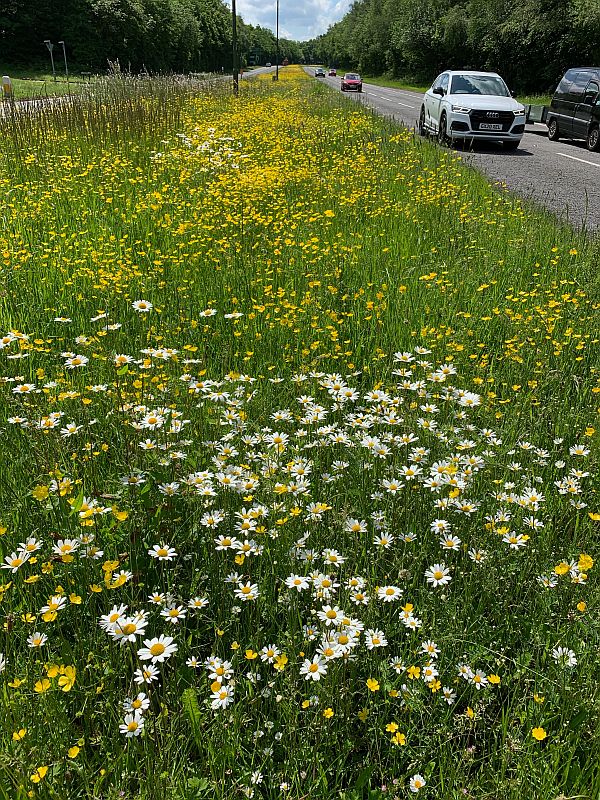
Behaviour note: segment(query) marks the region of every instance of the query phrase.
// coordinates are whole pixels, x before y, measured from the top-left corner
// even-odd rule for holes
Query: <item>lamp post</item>
[[[278,80],[279,74],[279,62],[280,58],[279,51],[279,0],[276,0],[276,73],[275,80]]]
[[[232,53],[233,63],[232,67],[233,73],[233,90],[234,96],[237,96],[239,91],[239,76],[237,54],[237,30],[236,7],[236,0],[232,0]]]
[[[44,43],[49,51],[51,60],[53,76],[53,80],[56,81],[56,74],[53,55],[53,51],[54,45],[50,40],[44,40]]]
[[[63,53],[64,59],[65,69],[67,84],[69,84],[69,76],[66,53],[65,42],[61,40],[57,43],[62,46]]]

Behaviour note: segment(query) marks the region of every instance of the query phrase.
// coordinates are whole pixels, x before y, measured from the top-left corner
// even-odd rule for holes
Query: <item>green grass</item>
[[[386,78],[379,76],[374,76],[363,74],[362,76],[364,81],[376,85],[384,87],[401,89],[403,90],[423,93],[429,88],[431,84],[424,84],[408,80]]]
[[[518,95],[516,99],[520,102],[525,105],[550,105],[552,99],[552,95],[528,95],[522,96]]]
[[[41,98],[45,97],[79,93],[88,82],[87,78],[76,72],[70,75],[67,83],[62,63],[57,63],[56,81],[48,68],[24,67],[4,64],[0,64],[0,75],[8,75],[12,82],[15,100]]]
[[[407,800],[416,773],[428,783],[418,797],[554,800],[560,796],[596,799],[600,790],[598,565],[598,473],[598,241],[493,187],[458,157],[344,100],[290,66],[275,86],[268,75],[244,84],[236,101],[221,81],[213,87],[179,78],[144,80],[125,76],[97,81],[93,95],[0,122],[0,198],[4,214],[0,237],[0,562],[33,537],[34,557],[2,574],[0,650],[8,660],[0,678],[0,792],[11,798],[171,800],[254,798]],[[354,657],[332,659],[322,680],[308,683],[299,672],[329,629],[316,615],[330,601],[354,620]],[[122,646],[98,625],[102,617],[121,604],[148,615],[146,634]],[[143,639],[171,636],[179,649],[158,668],[161,682],[135,684]],[[235,702],[216,713],[206,659],[211,656],[232,662]],[[123,702],[143,690],[149,695],[143,735],[125,739]],[[286,578],[317,572],[338,584],[330,598],[317,574],[308,590],[286,589]],[[427,640],[436,642],[440,685],[424,682]],[[460,542],[449,549],[431,527],[435,519],[447,519]],[[441,561],[450,568],[451,582],[433,589],[425,571]],[[253,553],[214,547],[217,536],[254,540]],[[460,663],[495,681],[482,689],[457,675]],[[257,599],[245,601],[227,575],[260,587]],[[573,651],[578,664],[561,667],[551,653],[559,645]],[[389,646],[367,649],[366,630],[383,630]],[[403,591],[397,603],[377,600],[377,589],[389,585]],[[272,644],[287,657],[278,662],[253,657]],[[187,614],[175,625],[159,613],[171,604]],[[351,578],[364,579],[367,605],[347,585]],[[54,615],[41,610],[57,595],[66,602]],[[175,550],[170,561],[149,555],[162,545]],[[36,631],[49,637],[38,649],[27,643]],[[188,608],[191,598],[207,598],[206,608]],[[422,484],[432,471],[443,486]]]
[[[391,79],[383,77],[364,74],[362,77],[364,81],[379,86],[399,89],[423,93],[429,88],[430,84],[422,84],[400,79]],[[525,105],[529,104],[536,105],[549,105],[552,99],[552,95],[516,95],[516,99]]]

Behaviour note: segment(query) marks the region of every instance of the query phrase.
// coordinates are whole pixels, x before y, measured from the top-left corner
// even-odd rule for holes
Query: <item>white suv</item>
[[[435,134],[441,142],[470,141],[480,140],[502,142],[506,149],[514,150],[518,148],[525,129],[525,107],[513,98],[505,83],[498,74],[472,71],[449,71],[440,74],[425,94],[419,120],[419,134]]]

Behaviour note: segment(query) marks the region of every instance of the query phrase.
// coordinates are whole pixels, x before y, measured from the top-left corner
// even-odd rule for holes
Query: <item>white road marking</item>
[[[383,99],[387,101],[396,103],[397,104],[408,108],[415,109],[416,107],[399,101],[394,98],[387,96],[380,95],[372,92],[368,92],[369,95]]]
[[[557,152],[557,155],[576,161],[589,165],[600,168],[600,164],[598,163],[583,159],[568,154]]]

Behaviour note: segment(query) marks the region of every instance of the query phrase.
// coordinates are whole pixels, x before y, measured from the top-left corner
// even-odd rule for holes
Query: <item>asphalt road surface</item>
[[[478,169],[493,181],[502,183],[520,196],[538,203],[573,225],[595,231],[600,229],[600,153],[588,151],[583,142],[565,140],[549,142],[545,124],[527,125],[520,147],[516,152],[504,151],[501,145],[477,142],[473,151],[459,151],[463,160]],[[411,127],[416,127],[423,97],[417,92],[381,87],[364,82],[362,94],[347,92],[346,96],[370,107]],[[340,91],[340,74],[337,78],[329,77],[317,79]],[[314,69],[307,68],[308,73],[314,75]]]

